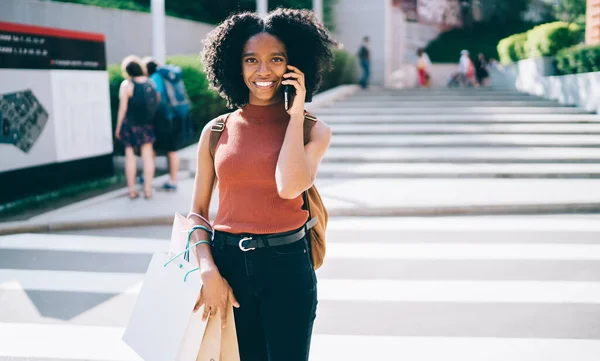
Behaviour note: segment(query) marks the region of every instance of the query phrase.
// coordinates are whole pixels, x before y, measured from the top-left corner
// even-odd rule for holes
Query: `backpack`
[[[310,188],[303,192],[302,196],[304,203],[303,208],[309,212],[309,218],[306,224],[308,230],[307,237],[311,253],[314,270],[318,269],[323,263],[326,250],[326,228],[328,220],[328,213],[324,205],[321,197],[314,184]],[[226,121],[231,113],[227,113],[217,118],[211,128],[211,132],[209,142],[209,149],[211,155],[214,161],[216,147],[224,129]],[[311,130],[317,119],[305,111],[304,128],[303,126],[304,142],[305,146],[309,142]]]
[[[147,125],[152,125],[154,121],[159,106],[158,93],[156,89],[151,81],[147,81],[143,83],[137,83],[132,80],[134,87],[133,94],[129,101],[127,116],[132,125],[138,126]]]
[[[175,116],[184,119],[189,115],[190,109],[190,101],[182,79],[182,72],[180,67],[169,65],[160,67],[156,70],[163,80],[167,96],[167,101],[168,105]]]

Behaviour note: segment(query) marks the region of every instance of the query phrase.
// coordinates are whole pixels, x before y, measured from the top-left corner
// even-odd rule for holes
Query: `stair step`
[[[376,178],[346,179],[322,178],[318,176],[317,183],[321,195],[328,204],[336,207],[335,216],[430,216],[439,215],[532,213],[547,212],[586,212],[600,210],[600,179],[565,179],[523,178],[519,179],[485,178],[478,179],[468,178],[442,178],[425,179],[403,178]]]
[[[448,107],[426,106],[420,107],[416,104],[412,107],[395,107],[383,108],[373,107],[351,108],[343,108],[335,107],[319,109],[318,114],[351,115],[360,115],[409,114],[428,114],[434,117],[439,113],[450,114],[590,114],[583,109],[566,107],[546,107],[542,106],[534,107],[476,107],[460,108]]]
[[[315,114],[319,119],[329,124],[333,127],[339,124],[361,124],[365,126],[370,125],[395,124],[442,124],[446,123],[455,124],[504,124],[508,123],[517,124],[548,124],[552,123],[559,124],[569,124],[584,123],[591,124],[600,123],[600,116],[593,114],[440,114],[436,115],[428,114],[402,114],[398,115],[394,114],[383,114],[376,117],[372,117],[362,114],[327,114],[323,113],[324,108],[316,110]]]
[[[332,147],[338,146],[373,147],[388,147],[393,146],[416,147],[443,147],[521,147],[526,146],[549,147],[600,147],[600,136],[596,135],[530,135],[508,134],[491,134],[489,135],[474,136],[468,135],[418,135],[408,136],[386,135],[364,135],[360,136],[348,135],[342,135],[334,136],[331,143]]]
[[[553,101],[540,101],[536,100],[520,101],[476,100],[473,101],[469,100],[464,101],[460,100],[455,101],[447,100],[421,100],[417,101],[401,99],[396,100],[380,100],[376,101],[358,100],[348,100],[335,103],[334,108],[352,108],[375,107],[379,108],[400,107],[481,107],[537,107],[541,106],[546,107],[567,107]]]
[[[370,97],[355,96],[347,98],[343,101],[362,102],[391,102],[398,101],[423,102],[462,101],[466,102],[491,101],[497,101],[501,102],[512,101],[526,101],[544,103],[550,101],[549,99],[532,97],[525,97],[520,95],[492,96],[451,96],[435,95],[421,96],[407,95],[405,96],[392,96]]]
[[[503,134],[509,133],[514,134],[554,134],[558,135],[563,134],[600,134],[600,122],[595,124],[467,124],[420,124],[416,123],[410,124],[372,124],[368,125],[350,124],[331,124],[334,135],[388,134],[416,134]]]
[[[389,148],[372,148],[332,147],[328,151],[322,163],[359,163],[364,162],[395,163],[479,163],[600,163],[600,148],[538,148],[534,147],[494,148],[444,148],[440,147],[420,148],[405,148],[401,147]]]
[[[360,90],[356,94],[367,96],[389,95],[404,94],[430,94],[434,93],[449,94],[494,94],[500,95],[505,94],[514,94],[530,96],[531,94],[513,89],[496,89],[488,87],[480,88],[416,88],[394,89],[379,87],[371,87],[366,90]]]
[[[336,178],[361,177],[370,178],[388,177],[411,178],[460,178],[464,177],[475,178],[600,178],[600,164],[512,164],[508,163],[500,164],[460,164],[438,163],[419,163],[401,164],[379,163],[323,163],[319,168],[319,177]]]

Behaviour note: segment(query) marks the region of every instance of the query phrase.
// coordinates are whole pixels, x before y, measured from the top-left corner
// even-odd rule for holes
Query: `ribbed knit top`
[[[289,231],[301,227],[308,218],[308,211],[302,210],[303,200],[301,196],[291,200],[283,199],[278,195],[275,177],[276,166],[290,118],[282,101],[272,105],[262,106],[248,104],[230,115],[215,151],[215,166],[219,192],[219,206],[213,229],[231,233],[269,234]]]

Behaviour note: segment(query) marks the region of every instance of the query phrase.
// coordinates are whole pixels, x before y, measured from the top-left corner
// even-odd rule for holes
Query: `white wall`
[[[407,29],[408,25],[405,14],[400,7],[391,7],[389,14],[390,18],[390,41],[389,45],[391,48],[389,54],[389,65],[391,68],[392,72],[402,67],[405,58],[407,45]]]
[[[600,72],[560,76],[552,76],[544,79],[544,91],[543,96],[548,98],[557,100],[563,104],[567,104],[576,105],[588,111],[594,111],[600,113]]]
[[[151,31],[151,15],[147,13],[110,9],[74,4],[32,0],[0,0],[0,21],[10,22],[106,34],[106,40],[107,60],[109,64],[118,63],[127,55],[134,54],[142,56],[151,55],[152,50]],[[201,42],[209,31],[213,29],[212,25],[174,18],[167,16],[166,23],[167,55],[192,54],[201,52]]]
[[[553,73],[552,61],[551,57],[544,59],[529,59],[493,70],[491,74],[492,88],[510,88],[519,90],[558,101],[562,104],[574,105],[589,111],[600,112],[600,72],[558,76],[547,75]]]
[[[352,54],[356,54],[364,36],[369,36],[371,45],[371,84],[384,85],[386,66],[386,51],[390,51],[386,46],[387,39],[385,34],[386,24],[386,14],[385,12],[390,0],[340,0],[335,6],[334,11],[336,30],[333,34],[337,40],[344,44],[344,48]]]
[[[525,59],[513,64],[499,66],[491,71],[492,86],[496,88],[510,88],[538,95],[542,95],[544,92],[543,78],[555,75],[555,68],[553,63],[554,59],[550,57],[545,58]]]

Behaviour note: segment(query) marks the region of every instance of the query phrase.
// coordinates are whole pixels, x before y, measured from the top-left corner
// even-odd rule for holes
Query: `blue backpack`
[[[185,86],[182,80],[182,71],[180,67],[172,65],[165,65],[157,68],[158,75],[160,75],[164,82],[167,95],[167,103],[168,107],[167,114],[172,112],[174,116],[186,120],[189,115],[191,106],[189,98],[186,91]]]

